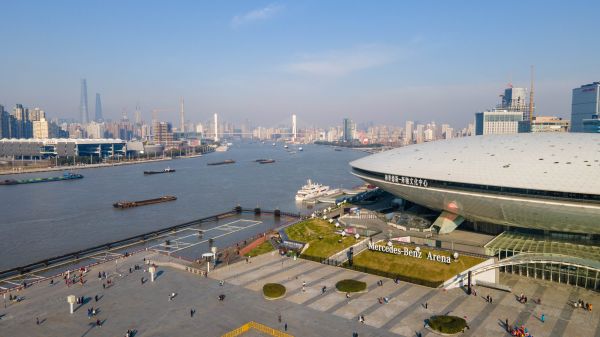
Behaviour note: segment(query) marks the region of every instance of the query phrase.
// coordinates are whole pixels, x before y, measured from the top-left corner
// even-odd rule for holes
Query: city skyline
[[[204,121],[217,112],[226,119],[240,121],[250,117],[261,125],[274,125],[296,112],[310,125],[334,123],[346,116],[356,121],[371,120],[379,123],[400,125],[405,120],[439,120],[455,125],[465,125],[473,120],[473,114],[499,103],[497,96],[510,82],[519,87],[529,87],[529,65],[536,65],[536,110],[543,115],[570,116],[571,88],[598,80],[590,73],[600,49],[594,42],[594,33],[571,24],[592,19],[596,2],[586,2],[587,12],[569,4],[536,2],[518,3],[486,4],[474,3],[448,4],[437,2],[400,4],[383,2],[375,6],[336,3],[238,2],[217,5],[186,2],[170,5],[149,3],[139,6],[135,2],[119,4],[119,12],[113,13],[116,2],[90,3],[84,9],[67,2],[56,5],[36,2],[24,4],[13,3],[5,6],[6,24],[17,28],[2,41],[22,51],[19,55],[2,53],[0,61],[8,65],[5,76],[14,80],[0,83],[1,101],[7,108],[26,101],[31,106],[41,106],[52,115],[76,119],[78,115],[78,79],[87,78],[90,92],[102,92],[104,118],[117,120],[123,111],[133,112],[138,102],[147,121],[152,109],[167,109],[170,113],[164,120],[177,121],[179,97],[186,97],[186,115],[189,120]],[[98,28],[103,14],[115,15],[114,26]],[[30,25],[10,25],[21,13],[28,13]],[[488,26],[488,18],[502,17],[501,28]],[[75,32],[70,31],[71,25],[80,23],[90,28]],[[46,57],[40,60],[33,51],[42,48]],[[98,14],[91,18],[82,14],[88,10]],[[428,19],[426,25],[420,20],[426,12]],[[433,3],[437,10],[428,10]]]

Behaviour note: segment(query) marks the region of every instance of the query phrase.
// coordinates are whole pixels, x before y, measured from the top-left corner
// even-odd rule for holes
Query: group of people
[[[528,300],[527,296],[525,296],[522,292],[518,298],[518,301],[521,303],[526,304]]]
[[[76,304],[85,304],[85,297],[83,296],[79,296],[81,297],[77,297],[76,300]]]
[[[523,326],[518,327],[518,326],[513,327],[515,328],[511,328],[510,327],[509,332],[512,336],[521,337],[534,337],[528,331],[528,329]]]
[[[385,304],[389,303],[389,298],[387,297],[380,297],[379,296],[378,301],[380,304],[384,304],[385,302]]]
[[[581,308],[582,308],[587,311],[592,311],[592,304],[587,302],[582,301],[584,300],[579,299],[575,304],[576,307]]]
[[[364,324],[365,323],[365,319],[364,315],[359,315],[358,317],[358,321]]]

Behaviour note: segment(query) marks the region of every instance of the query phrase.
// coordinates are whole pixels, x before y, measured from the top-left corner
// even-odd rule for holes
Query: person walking
[[[195,313],[195,310],[193,309],[191,309],[190,312],[190,316],[192,319]]]
[[[286,322],[284,325],[284,331],[287,331],[288,329],[288,325]]]
[[[540,319],[543,324],[545,321],[545,314],[541,314],[541,315]]]
[[[40,324],[39,317],[36,317],[36,325],[39,325]]]
[[[282,322],[282,318],[280,313],[278,316],[278,322],[281,323]]]
[[[507,319],[506,317],[505,322],[506,331],[509,332],[508,317]]]
[[[428,302],[425,302],[425,309],[428,309]]]
[[[95,298],[95,302],[98,302],[99,297],[98,297],[97,293],[94,298]]]

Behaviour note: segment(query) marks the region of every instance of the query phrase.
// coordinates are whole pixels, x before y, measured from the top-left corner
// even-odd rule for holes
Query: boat
[[[273,143],[272,146],[276,146],[276,143]]]
[[[224,152],[228,151],[228,146],[226,145],[220,145],[222,146],[218,146],[215,150],[217,152]]]
[[[288,145],[284,145],[284,147],[286,150],[289,146]]]
[[[303,151],[303,149],[304,148],[300,147],[299,146],[298,151]]]
[[[342,151],[342,149],[340,148],[334,148],[334,151]]]
[[[20,179],[21,180],[9,179],[0,181],[0,185],[12,185],[25,184],[45,182],[61,181],[68,180],[82,179],[84,175],[71,173],[70,172],[66,172],[61,176],[42,178]]]
[[[276,161],[273,159],[264,159],[256,161],[261,164],[266,164],[273,163]]]
[[[228,160],[221,161],[219,162],[215,162],[207,163],[207,165],[215,166],[216,165],[233,164],[236,162],[233,160],[228,159]]]
[[[147,175],[155,174],[168,173],[172,173],[176,171],[175,169],[170,169],[172,168],[168,167],[160,171],[144,171],[144,174]]]
[[[144,200],[138,201],[120,201],[113,204],[114,208],[123,208],[121,209],[147,205],[165,202],[177,200],[178,199],[174,196],[169,195],[165,196],[162,196],[158,198]]]
[[[304,201],[322,196],[327,195],[328,191],[329,191],[330,187],[318,183],[314,183],[308,178],[307,184],[302,187],[297,193],[295,197],[295,201]]]

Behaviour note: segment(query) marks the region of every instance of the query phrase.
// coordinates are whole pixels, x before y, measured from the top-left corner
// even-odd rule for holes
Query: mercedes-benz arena
[[[351,162],[353,174],[368,182],[407,200],[442,212],[442,216],[451,221],[461,218],[495,224],[554,231],[593,234],[600,234],[600,134],[568,133],[532,134],[477,136],[413,145],[376,154]],[[445,232],[453,230],[452,226]]]

